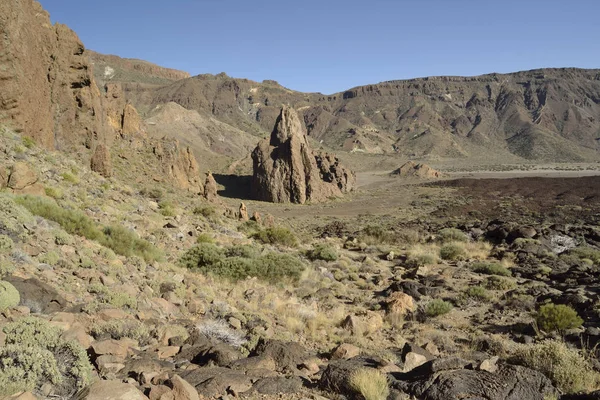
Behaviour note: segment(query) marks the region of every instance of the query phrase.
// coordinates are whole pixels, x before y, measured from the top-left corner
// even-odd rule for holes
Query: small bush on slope
[[[541,306],[536,316],[536,321],[539,328],[546,332],[557,332],[563,335],[566,330],[580,327],[583,323],[583,321],[574,309],[568,306],[559,304],[557,305],[550,303]]]
[[[76,342],[65,341],[60,338],[61,330],[51,325],[46,321],[33,317],[26,317],[17,321],[7,324],[3,330],[6,335],[6,345],[0,348],[0,395],[9,395],[17,392],[38,389],[45,383],[49,382],[54,385],[58,393],[67,396],[71,395],[77,390],[88,385],[92,377],[92,368],[84,349]]]
[[[389,394],[389,389],[386,375],[380,371],[372,368],[362,368],[352,373],[350,380],[350,385],[356,392],[360,393],[365,400],[386,400]]]
[[[252,237],[266,244],[283,245],[283,246],[294,247],[297,245],[297,239],[293,233],[289,229],[282,227],[271,227],[259,231],[253,234]]]
[[[445,228],[438,232],[439,237],[442,242],[468,242],[468,236],[464,233],[458,229],[454,228]]]
[[[312,260],[335,261],[339,258],[336,250],[332,247],[325,244],[316,244],[313,249],[308,251],[307,254],[308,258]]]
[[[8,282],[2,281],[0,279],[0,313],[10,308],[16,307],[20,301],[20,295],[16,288],[12,284]]]

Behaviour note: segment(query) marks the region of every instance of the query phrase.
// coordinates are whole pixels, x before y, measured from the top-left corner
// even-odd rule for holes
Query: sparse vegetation
[[[539,343],[528,345],[517,345],[511,360],[516,363],[542,372],[561,390],[567,393],[574,393],[582,391],[590,391],[598,389],[600,382],[600,374],[596,372],[591,364],[578,350],[568,347],[564,342],[556,340],[546,340]]]
[[[468,240],[467,235],[458,229],[454,228],[446,228],[439,231],[438,234],[440,240],[445,243],[448,242],[467,242]]]
[[[108,337],[117,340],[124,338],[129,338],[137,341],[141,345],[147,344],[150,337],[150,330],[147,325],[139,321],[133,320],[109,320],[111,321],[100,322],[92,327],[91,334],[96,338]]]
[[[490,295],[488,292],[484,287],[480,286],[471,286],[465,291],[465,295],[470,298],[475,299],[481,301],[486,301],[490,299]]]
[[[10,308],[16,307],[20,301],[20,295],[16,288],[10,283],[5,281],[0,281],[0,313]]]
[[[25,195],[17,198],[17,203],[23,206],[33,214],[38,215],[58,223],[64,230],[71,234],[82,236],[88,239],[93,240],[113,250],[118,254],[126,256],[138,255],[148,261],[152,261],[160,259],[162,255],[160,251],[150,243],[140,238],[133,232],[121,226],[110,226],[100,230],[96,224],[91,219],[81,212],[77,210],[69,210],[58,205],[54,200],[46,198]]]
[[[510,270],[498,263],[479,262],[472,265],[472,267],[474,272],[481,273],[487,275],[492,275],[508,277],[511,276]]]
[[[440,257],[444,260],[453,261],[457,261],[465,259],[467,255],[464,246],[459,243],[452,242],[454,243],[450,243],[443,245],[440,249]]]
[[[449,313],[453,309],[453,305],[450,303],[441,299],[434,299],[427,304],[425,308],[425,313],[428,317],[433,318]]]
[[[378,370],[370,368],[361,368],[353,373],[350,378],[351,387],[358,393],[360,393],[365,400],[386,400],[389,394],[389,390],[387,378],[385,374]]]

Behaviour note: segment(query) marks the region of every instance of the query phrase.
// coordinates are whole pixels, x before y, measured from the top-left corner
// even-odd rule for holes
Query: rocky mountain
[[[128,95],[140,110],[148,110],[160,104],[174,102],[187,109],[208,112],[220,120],[246,132],[261,134],[269,132],[274,123],[281,105],[288,104],[300,111],[309,136],[336,150],[377,154],[395,154],[418,158],[492,158],[497,161],[528,159],[554,161],[596,160],[598,156],[600,132],[600,70],[566,69],[544,69],[505,74],[492,74],[475,77],[436,77],[387,82],[359,87],[331,95],[294,92],[273,81],[257,82],[229,77],[225,74],[197,76],[177,81],[162,87],[136,89],[132,84],[128,88]]]

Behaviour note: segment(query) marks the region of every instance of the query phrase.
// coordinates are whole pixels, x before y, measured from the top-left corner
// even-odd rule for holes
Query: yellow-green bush
[[[338,259],[338,255],[336,249],[332,247],[325,244],[316,244],[313,249],[308,251],[307,254],[308,258],[312,260],[335,261]]]
[[[453,309],[453,305],[450,303],[441,299],[434,299],[426,305],[425,310],[425,314],[429,317],[433,318],[442,315],[446,314]]]
[[[387,378],[385,374],[378,370],[370,368],[362,368],[352,373],[350,377],[350,386],[366,400],[386,400],[389,394],[389,390]]]
[[[61,331],[44,320],[33,317],[26,317],[6,325],[3,330],[6,335],[6,345],[0,348],[0,395],[9,395],[21,391],[40,389],[45,383],[53,384],[58,395],[67,396],[72,396],[74,392],[90,383],[92,376],[92,367],[89,362],[87,354],[83,348],[76,342],[65,341],[60,338]]]
[[[118,340],[125,338],[129,338],[137,341],[142,346],[147,344],[150,337],[150,330],[147,325],[142,322],[135,320],[109,320],[111,321],[100,322],[92,327],[91,334],[97,339],[107,336],[113,339]]]
[[[576,349],[568,347],[564,342],[556,340],[546,340],[539,343],[526,345],[526,344],[517,345],[513,353],[511,361],[518,364],[540,371],[548,377],[554,384],[558,388],[564,392],[569,393],[583,392],[597,390],[600,384],[600,375],[594,369],[590,361],[583,356],[581,352]]]
[[[480,273],[488,275],[507,276],[511,276],[510,270],[498,263],[480,262],[473,264],[472,268],[474,272]]]
[[[440,249],[440,256],[443,260],[454,261],[465,259],[467,255],[465,248],[461,244],[457,243],[450,243],[443,245]]]
[[[468,241],[468,236],[464,233],[458,229],[454,228],[446,228],[439,231],[438,234],[439,237],[442,242],[464,242]]]
[[[295,247],[297,244],[297,239],[293,233],[288,229],[284,227],[271,227],[261,230],[253,234],[252,237],[266,244],[270,244],[281,245],[291,247]]]
[[[10,308],[16,307],[20,301],[20,295],[18,291],[11,283],[4,281],[0,281],[0,312],[4,311]]]

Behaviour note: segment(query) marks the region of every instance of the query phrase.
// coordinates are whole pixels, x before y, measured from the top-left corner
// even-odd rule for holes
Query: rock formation
[[[93,155],[91,159],[90,166],[92,170],[107,178],[112,176],[112,164],[110,156],[110,152],[107,146],[103,144],[98,144],[95,149]]]
[[[167,182],[171,182],[176,187],[199,193],[204,193],[202,182],[200,180],[199,166],[194,155],[189,147],[182,148],[177,140],[164,138],[162,140],[153,142],[153,153],[161,165],[164,173],[168,177]]]
[[[238,218],[239,220],[243,221],[247,221],[249,220],[249,216],[247,208],[247,206],[242,202],[239,207]]]
[[[408,177],[412,177],[424,179],[432,179],[441,177],[441,173],[428,165],[420,163],[416,163],[412,161],[408,161],[399,168],[395,170],[390,174],[393,176]]]
[[[13,193],[22,194],[42,195],[45,193],[44,186],[39,181],[38,175],[26,162],[16,162],[8,168],[0,166],[0,189],[7,188]]]
[[[253,177],[252,188],[254,197],[260,200],[275,202],[289,202],[303,204],[308,201],[315,202],[324,201],[331,197],[338,197],[352,190],[355,185],[355,178],[354,173],[341,166],[338,159],[332,155],[313,152],[309,145],[305,131],[296,111],[292,108],[284,106],[281,111],[270,139],[266,139],[260,142],[252,154],[254,172]]]
[[[211,172],[209,170],[206,174],[206,178],[204,186],[204,196],[206,200],[211,201],[216,201],[217,197],[218,197],[217,190],[217,184]]]
[[[107,126],[102,110],[102,97],[94,82],[92,71],[88,60],[84,53],[84,46],[74,32],[64,25],[58,24],[52,25],[48,14],[37,1],[25,0],[20,2],[6,1],[0,3],[0,33],[3,38],[0,42],[0,61],[4,67],[0,71],[0,123],[5,123],[26,136],[31,137],[40,145],[46,148],[68,149],[74,145],[83,144],[89,138],[104,140],[107,134]]]

